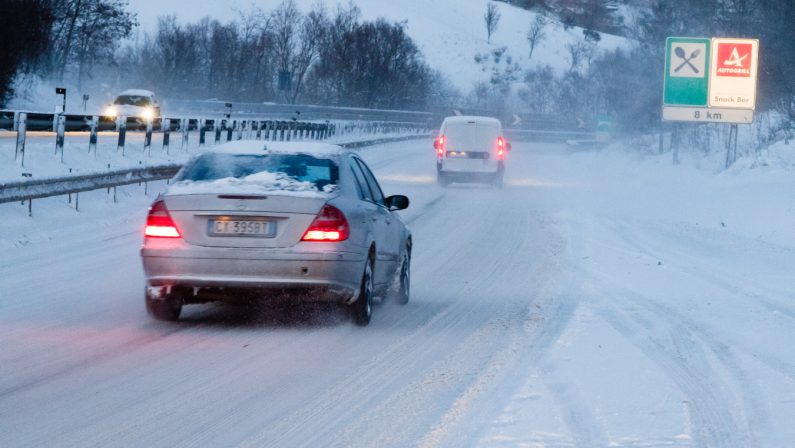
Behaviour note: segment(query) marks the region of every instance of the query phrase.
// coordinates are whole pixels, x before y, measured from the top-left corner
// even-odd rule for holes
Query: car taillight
[[[170,216],[166,207],[164,200],[160,199],[153,203],[150,208],[144,233],[146,237],[179,238],[181,235],[176,225]]]
[[[437,151],[437,156],[440,158],[444,156],[445,148],[445,137],[442,135],[438,137],[434,143],[434,147]]]
[[[337,208],[327,203],[320,211],[303,236],[302,241],[326,242],[345,241],[349,236],[350,232],[348,222],[343,213]]]
[[[500,136],[497,141],[497,156],[498,160],[504,160],[505,152],[505,143],[504,138]]]

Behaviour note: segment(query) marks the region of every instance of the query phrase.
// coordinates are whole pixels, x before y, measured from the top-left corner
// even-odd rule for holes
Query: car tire
[[[373,267],[374,261],[371,255],[366,263],[362,279],[359,295],[357,299],[351,306],[351,310],[354,323],[358,326],[367,326],[370,322],[372,313],[374,285],[373,272]]]
[[[161,298],[153,297],[147,291],[145,298],[146,307],[148,314],[158,320],[165,321],[176,321],[180,316],[183,304],[182,296],[179,295],[172,291],[170,294],[168,294]]]
[[[405,250],[399,267],[398,276],[398,281],[396,293],[396,302],[401,305],[405,305],[408,304],[410,297],[410,276],[411,254],[411,246],[409,242]]]

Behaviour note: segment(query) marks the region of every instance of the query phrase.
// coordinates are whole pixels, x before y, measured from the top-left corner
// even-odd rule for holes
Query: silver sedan
[[[145,298],[147,311],[158,320],[177,320],[184,304],[214,301],[269,300],[309,300],[334,301],[349,305],[354,323],[366,326],[370,321],[374,296],[394,295],[400,304],[408,303],[410,288],[411,234],[396,211],[408,208],[409,199],[401,195],[385,197],[373,173],[357,155],[338,146],[318,143],[241,141],[222,145],[193,159],[183,167],[167,190],[150,207],[141,254],[147,283]]]

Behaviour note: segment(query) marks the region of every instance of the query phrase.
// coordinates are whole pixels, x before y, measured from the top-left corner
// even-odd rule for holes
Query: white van
[[[503,137],[501,124],[499,120],[491,117],[469,116],[455,116],[445,118],[441,126],[438,136],[434,142],[434,147],[437,153],[437,179],[440,185],[445,186],[452,182],[484,182],[493,184],[501,187],[504,175],[506,153],[510,150],[510,144]]]

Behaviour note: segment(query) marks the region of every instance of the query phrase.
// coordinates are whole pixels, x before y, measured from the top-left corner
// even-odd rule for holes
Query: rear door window
[[[382,191],[374,176],[364,162],[357,158],[356,161],[360,167],[365,177],[368,186],[372,195],[374,202],[379,205],[386,206],[384,196]]]
[[[494,125],[486,123],[474,122],[458,122],[447,124],[443,132],[445,136],[447,149],[452,151],[461,150],[476,150],[489,151],[495,147],[499,134],[499,128]]]
[[[357,163],[356,159],[352,158],[350,160],[350,167],[356,181],[360,196],[361,199],[371,202],[374,202],[374,200],[361,169]]]

